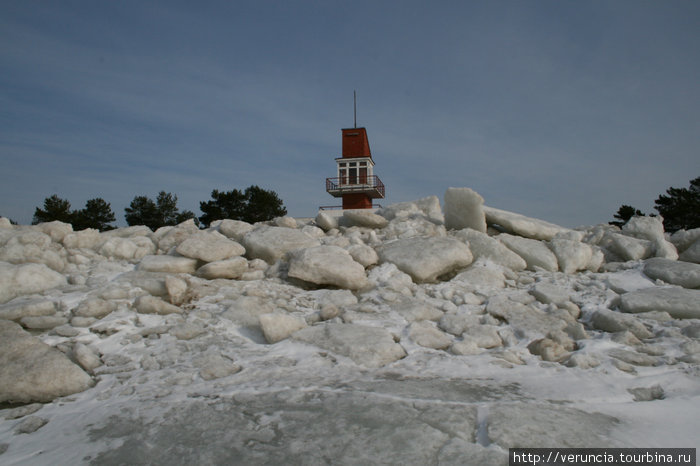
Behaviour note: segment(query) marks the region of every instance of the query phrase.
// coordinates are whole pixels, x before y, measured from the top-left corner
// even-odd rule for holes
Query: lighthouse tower
[[[374,172],[374,163],[370,150],[366,128],[358,128],[342,129],[342,157],[335,159],[337,166],[337,176],[326,180],[326,191],[334,197],[342,197],[342,209],[372,209],[372,199],[385,197],[385,186]]]
[[[337,177],[326,178],[326,191],[334,197],[342,197],[342,209],[372,209],[372,199],[385,197],[385,186],[374,173],[374,165],[369,145],[366,129],[363,127],[357,128],[355,119],[355,128],[342,129],[342,157],[335,159],[337,166]]]

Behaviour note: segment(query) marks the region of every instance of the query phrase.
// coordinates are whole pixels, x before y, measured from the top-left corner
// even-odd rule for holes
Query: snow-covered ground
[[[700,266],[697,259],[698,231],[665,236],[657,219],[641,217],[621,230],[603,225],[575,231],[483,206],[471,190],[452,190],[444,214],[436,197],[388,207],[377,214],[362,212],[335,218],[320,214],[313,223],[282,218],[263,226],[223,220],[204,233],[189,223],[152,232],[140,226],[105,233],[72,231],[69,225],[54,223],[22,228],[2,223],[0,238],[0,340],[0,462],[4,464],[507,464],[508,447],[699,447],[700,441]]]

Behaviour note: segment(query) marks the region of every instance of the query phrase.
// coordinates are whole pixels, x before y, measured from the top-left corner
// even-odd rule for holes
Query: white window
[[[373,179],[373,165],[371,159],[364,158],[364,160],[344,161],[337,160],[339,184],[342,185],[362,185],[371,184]]]

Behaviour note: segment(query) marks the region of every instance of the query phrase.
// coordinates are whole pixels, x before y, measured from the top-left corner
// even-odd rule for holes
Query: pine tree
[[[186,211],[180,212],[177,207],[177,196],[164,191],[160,191],[155,201],[146,196],[136,196],[132,201],[129,207],[125,208],[125,219],[129,225],[144,225],[155,231],[157,229],[163,226],[173,226],[192,218],[197,225],[199,223],[194,213],[190,211]]]
[[[44,200],[44,209],[36,208],[33,219],[32,224],[36,224],[44,222],[48,222],[57,220],[66,223],[72,223],[73,219],[73,213],[71,210],[71,205],[69,201],[59,198],[56,193]]]
[[[102,231],[110,230],[115,228],[110,223],[116,220],[115,216],[111,208],[110,204],[101,198],[95,198],[87,201],[84,209],[73,213],[73,226],[75,230],[82,230],[88,228],[93,228]]]
[[[177,196],[170,193],[166,193],[165,191],[160,191],[157,197],[156,202],[157,209],[161,226],[173,226],[178,224],[178,219]]]
[[[286,215],[287,211],[278,195],[273,191],[265,190],[255,185],[246,188],[245,195],[247,202],[244,221],[251,223],[262,221],[270,220],[276,217]]]
[[[673,232],[682,229],[692,229],[700,227],[700,176],[690,181],[690,188],[675,188],[671,187],[666,190],[666,195],[660,195],[655,201],[655,208],[664,219],[664,227],[666,231]]]
[[[618,226],[620,228],[630,220],[634,216],[640,216],[644,215],[640,210],[633,207],[629,205],[622,205],[618,210],[616,214],[615,213],[613,217],[618,220],[609,222],[609,224]]]
[[[219,191],[214,189],[211,194],[212,200],[204,202],[200,202],[200,209],[204,214],[198,218],[205,227],[208,227],[214,220],[227,219],[241,220],[245,215],[246,201],[244,193],[237,189],[226,192]]]
[[[282,201],[274,191],[265,190],[253,184],[243,192],[237,189],[225,192],[213,190],[211,195],[212,200],[200,203],[200,210],[204,213],[199,219],[204,226],[209,226],[214,220],[229,219],[245,221],[251,223],[269,220],[287,213]]]
[[[154,231],[162,225],[158,209],[154,201],[146,196],[136,196],[130,204],[130,206],[125,208],[125,218],[129,226],[137,225],[145,225]]]

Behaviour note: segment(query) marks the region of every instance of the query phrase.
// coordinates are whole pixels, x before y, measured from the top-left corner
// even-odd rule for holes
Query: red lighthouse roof
[[[350,158],[367,157],[371,158],[371,154],[366,129],[362,127],[360,128],[354,128],[342,129],[342,158]]]

